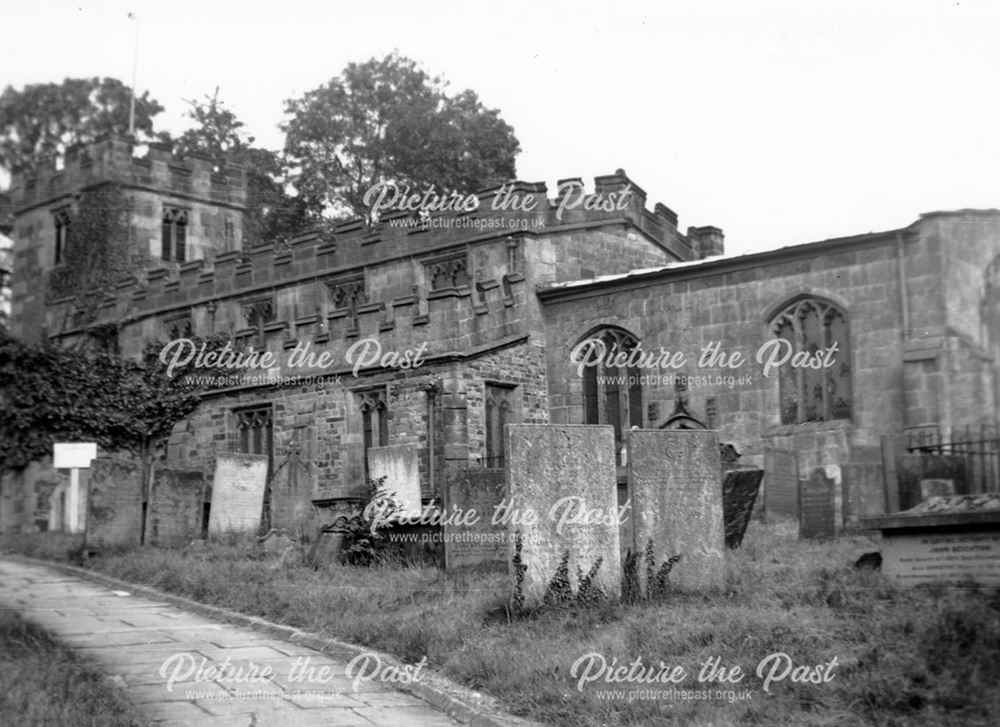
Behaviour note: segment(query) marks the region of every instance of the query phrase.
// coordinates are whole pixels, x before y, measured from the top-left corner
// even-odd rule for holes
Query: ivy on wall
[[[48,300],[72,298],[74,303],[64,309],[74,317],[63,322],[63,327],[75,323],[88,323],[96,319],[97,309],[106,294],[113,293],[115,283],[123,277],[136,274],[149,266],[149,254],[132,243],[129,219],[131,202],[122,189],[114,183],[105,183],[83,191],[77,200],[69,226],[63,264],[52,270],[48,282]]]
[[[135,361],[108,354],[78,349],[59,348],[49,343],[31,346],[0,332],[0,472],[25,468],[30,462],[51,455],[54,441],[93,441],[108,451],[128,451],[148,463],[156,446],[168,436],[176,423],[183,420],[197,407],[204,389],[192,376],[205,372],[192,363],[175,369],[169,378],[159,356],[162,346],[159,342],[148,342],[140,360]],[[207,350],[219,349],[228,339],[217,337],[204,340]]]

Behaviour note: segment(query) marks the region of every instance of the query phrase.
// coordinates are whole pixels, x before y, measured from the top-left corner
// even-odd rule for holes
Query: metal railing
[[[934,429],[911,431],[908,436],[907,451],[913,453],[961,456],[965,462],[966,476],[970,491],[974,493],[995,492],[1000,491],[1000,427],[996,424],[985,423],[978,425],[970,425],[952,430],[951,438],[945,441],[938,430]]]

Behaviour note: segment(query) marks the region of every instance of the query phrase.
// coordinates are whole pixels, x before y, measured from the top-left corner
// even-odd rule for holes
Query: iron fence
[[[907,452],[913,453],[960,456],[964,459],[967,482],[972,493],[995,492],[1000,491],[1000,426],[994,423],[986,423],[978,425],[970,425],[952,430],[951,437],[946,440],[936,428],[908,432]]]

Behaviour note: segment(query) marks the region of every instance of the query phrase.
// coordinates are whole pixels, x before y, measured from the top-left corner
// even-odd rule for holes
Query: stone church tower
[[[135,146],[129,137],[107,136],[88,146],[70,148],[61,166],[51,163],[31,176],[16,172],[12,180],[11,198],[14,206],[12,300],[12,335],[33,342],[58,332],[58,322],[46,317],[46,308],[60,297],[53,289],[53,279],[66,267],[68,247],[73,242],[72,229],[84,193],[114,184],[128,199],[127,230],[129,248],[136,258],[149,260],[146,269],[163,268],[175,272],[187,263],[202,260],[211,261],[216,254],[241,249],[246,195],[245,171],[238,165],[215,171],[207,158],[192,154],[182,159],[174,157],[166,144],[150,144],[144,157],[134,157]]]

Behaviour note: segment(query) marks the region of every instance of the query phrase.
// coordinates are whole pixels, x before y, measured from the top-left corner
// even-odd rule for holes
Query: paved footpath
[[[460,724],[414,696],[393,690],[375,678],[356,680],[350,677],[374,674],[378,662],[358,663],[349,678],[348,663],[307,647],[272,638],[251,629],[219,622],[181,609],[170,604],[96,584],[49,567],[0,559],[0,608],[13,609],[58,637],[63,643],[96,661],[116,682],[125,686],[129,698],[157,725],[268,727],[273,724],[293,727],[385,725],[395,727],[456,725]],[[270,667],[273,679],[249,678],[263,674],[264,667]],[[216,674],[207,670],[215,664]]]

